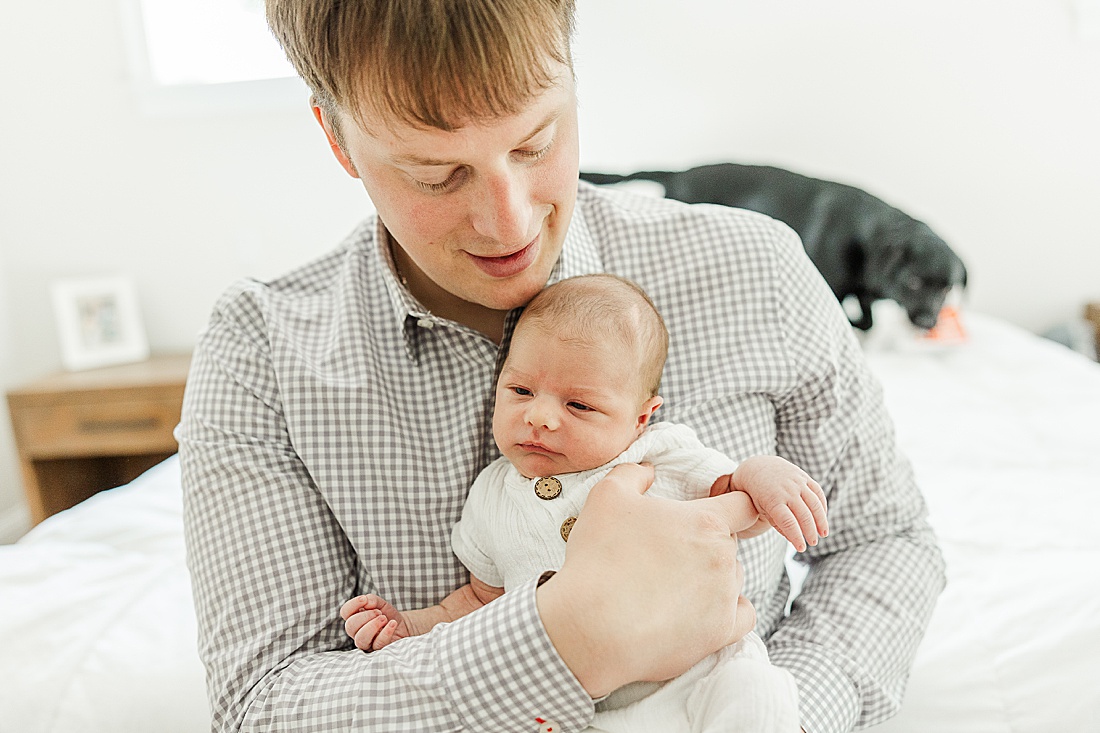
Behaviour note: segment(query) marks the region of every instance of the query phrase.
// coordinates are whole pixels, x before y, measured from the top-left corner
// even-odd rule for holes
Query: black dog
[[[632,180],[652,180],[664,185],[666,197],[689,203],[710,203],[754,210],[784,222],[800,235],[807,253],[841,302],[849,296],[857,297],[861,314],[852,324],[865,331],[872,327],[871,302],[882,299],[894,299],[905,309],[911,322],[924,329],[934,327],[947,294],[954,285],[966,285],[966,268],[958,256],[929,227],[861,189],[831,181],[816,179],[774,167],[719,163],[676,172],[656,171],[618,175],[581,172],[580,178],[598,184],[612,184]]]

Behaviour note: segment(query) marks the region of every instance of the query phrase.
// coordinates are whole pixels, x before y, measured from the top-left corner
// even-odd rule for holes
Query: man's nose
[[[481,235],[503,245],[508,250],[500,254],[510,254],[526,245],[531,232],[532,209],[529,184],[523,171],[505,170],[486,177],[479,190],[472,214],[472,227]]]

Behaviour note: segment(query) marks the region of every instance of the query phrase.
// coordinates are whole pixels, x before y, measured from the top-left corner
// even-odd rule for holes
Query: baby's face
[[[625,450],[642,432],[661,398],[643,399],[636,361],[633,351],[611,340],[600,344],[565,340],[537,325],[523,325],[513,337],[507,361],[498,380],[493,424],[494,438],[503,455],[526,477],[533,478],[582,471],[602,466]]]

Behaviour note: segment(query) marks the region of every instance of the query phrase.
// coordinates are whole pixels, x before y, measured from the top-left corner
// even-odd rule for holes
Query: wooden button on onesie
[[[535,494],[541,499],[550,500],[557,498],[562,492],[562,483],[556,477],[544,477],[537,480],[534,485]]]

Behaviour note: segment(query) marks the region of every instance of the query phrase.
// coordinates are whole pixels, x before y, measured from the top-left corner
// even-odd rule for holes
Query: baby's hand
[[[826,516],[827,502],[823,490],[808,474],[788,461],[777,456],[756,456],[743,461],[731,477],[731,488],[747,493],[762,516],[800,552],[818,543],[819,538],[828,536],[828,525]]]
[[[393,605],[376,595],[371,594],[356,597],[344,603],[340,610],[340,616],[345,622],[345,631],[354,640],[358,648],[366,652],[379,650],[396,640],[410,636],[409,629],[401,613]]]

